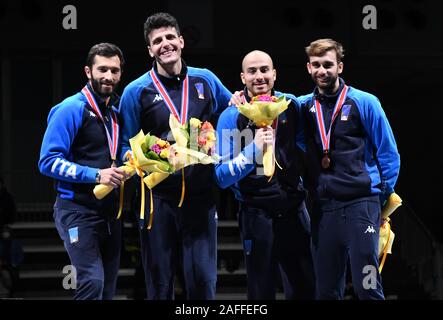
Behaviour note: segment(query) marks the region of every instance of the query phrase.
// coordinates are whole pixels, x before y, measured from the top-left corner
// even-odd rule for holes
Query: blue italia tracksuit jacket
[[[186,191],[183,206],[178,209],[178,205],[182,190],[182,171],[173,174],[153,188],[153,197],[154,216],[152,230],[141,229],[141,249],[148,295],[148,299],[172,299],[174,295],[174,281],[177,265],[182,266],[185,279],[186,291],[189,299],[215,299],[216,267],[216,225],[215,202],[212,194],[213,166],[196,164],[184,169]],[[149,133],[165,140],[172,139],[169,124],[170,111],[154,85],[150,72],[147,72],[126,87],[122,96],[119,108],[123,123],[122,136],[122,156],[130,149],[129,140],[142,129],[145,134]],[[189,81],[189,100],[187,121],[192,117],[214,123],[215,116],[228,106],[231,94],[210,70],[188,67],[182,59],[182,71],[171,79],[158,74],[155,61],[153,68],[175,106],[181,115],[183,81],[187,74]],[[149,216],[150,204],[147,200],[145,217]],[[141,227],[145,225],[147,221],[141,221]]]
[[[302,127],[300,121],[300,105],[294,95],[284,94],[292,102],[286,111],[279,116],[279,123],[277,128],[276,155],[277,161],[285,170],[276,169],[272,181],[268,184],[268,179],[262,174],[257,174],[256,170],[263,167],[261,161],[257,161],[261,151],[257,149],[253,141],[253,136],[248,133],[255,133],[256,127],[244,116],[240,114],[235,106],[230,107],[222,113],[217,126],[218,144],[217,149],[222,159],[216,166],[216,178],[220,187],[224,188],[231,187],[237,199],[242,203],[275,211],[279,205],[285,206],[289,203],[300,202],[304,197],[304,193],[299,191],[300,181],[299,163],[297,163],[296,146],[304,151],[304,140]],[[278,97],[283,94],[277,90],[274,94]],[[235,139],[242,134],[245,139]],[[243,143],[238,145],[235,141]]]
[[[122,96],[119,109],[122,119],[122,158],[129,149],[130,151],[129,139],[135,136],[142,128],[145,134],[149,133],[165,140],[171,139],[169,124],[170,111],[154,86],[152,78],[148,72],[132,82],[126,87]],[[231,94],[222,84],[218,78],[210,71],[206,69],[187,67],[184,62],[181,74],[174,78],[168,78],[158,75],[175,105],[179,110],[181,106],[182,82],[187,73],[189,77],[189,97],[188,120],[193,117],[203,121],[209,121],[214,123],[215,115],[220,113],[228,105]],[[208,193],[208,182],[213,176],[213,166],[197,165],[185,167],[186,189],[186,198]],[[176,200],[180,198],[181,192],[181,172],[177,172],[156,186],[153,190],[157,197]],[[157,68],[154,62],[154,71]]]
[[[348,200],[380,194],[387,195],[393,192],[398,177],[400,165],[400,159],[392,130],[378,99],[373,95],[349,86],[346,99],[340,112],[332,127],[330,144],[331,152],[331,170],[323,170],[321,166],[322,152],[322,146],[315,117],[314,94],[319,97],[325,120],[325,125],[328,129],[330,123],[337,96],[330,97],[318,95],[317,91],[299,98],[303,107],[304,119],[307,141],[307,172],[305,184],[315,199],[325,199]],[[342,79],[339,93],[345,84]]]
[[[313,200],[312,211],[312,225],[313,255],[316,269],[317,295],[318,299],[343,299],[345,287],[346,271],[349,262],[354,290],[360,299],[384,299],[378,265],[378,248],[380,217],[380,204],[393,190],[399,174],[400,160],[394,135],[378,99],[372,94],[350,87],[340,112],[332,125],[330,143],[330,167],[325,169],[321,165],[323,154],[314,105],[314,96],[320,102],[325,121],[326,131],[329,127],[337,99],[344,86],[344,82],[341,78],[338,93],[331,95],[321,95],[316,87],[313,93],[298,98],[302,105],[307,148],[306,161],[305,184]],[[369,266],[375,271],[371,286],[365,286],[365,278]]]
[[[48,117],[48,125],[43,140],[40,153],[39,168],[41,173],[55,179],[55,189],[59,198],[73,201],[86,207],[96,209],[109,199],[108,195],[102,202],[96,199],[92,191],[95,186],[97,170],[111,167],[112,161],[109,150],[106,132],[101,121],[96,115],[83,94],[79,92],[52,108]],[[100,97],[94,96],[102,112],[109,119],[109,112],[100,101]],[[117,98],[113,98],[110,105],[115,105]],[[110,131],[111,122],[107,123]],[[116,113],[116,107],[112,107]]]
[[[93,189],[96,184],[96,175],[99,169],[109,168],[112,164],[106,133],[104,125],[88,103],[84,95],[80,92],[63,101],[51,109],[48,118],[47,128],[43,139],[38,166],[41,173],[54,179],[57,198],[54,207],[54,218],[56,227],[63,241],[72,263],[76,270],[77,277],[75,299],[110,299],[114,296],[120,257],[121,235],[120,222],[115,220],[118,206],[117,199],[118,194],[116,189],[101,200],[97,200],[93,194]],[[99,97],[93,93],[102,114],[106,120],[106,124],[111,132],[110,110]],[[117,101],[118,97],[112,97],[108,105],[113,106]],[[88,84],[89,90],[93,92],[92,88]]]
[[[282,282],[287,299],[314,299],[314,279],[310,246],[310,228],[309,217],[304,205],[305,192],[302,188],[300,176],[301,153],[305,146],[301,121],[300,104],[293,95],[285,94],[286,98],[291,101],[286,111],[279,115],[275,128],[276,139],[275,146],[275,157],[282,169],[276,168],[272,179],[263,175],[262,152],[254,145],[254,137],[257,127],[234,106],[227,108],[221,115],[217,126],[218,142],[218,152],[223,160],[216,165],[216,178],[220,187],[225,188],[230,187],[240,202],[239,222],[246,263],[248,287],[248,299],[275,299],[275,291],[279,270],[282,276]],[[284,94],[277,91],[272,94],[278,97]],[[250,99],[245,88],[245,98]]]

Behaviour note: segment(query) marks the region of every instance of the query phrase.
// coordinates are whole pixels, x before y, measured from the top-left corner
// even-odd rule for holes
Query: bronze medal
[[[329,168],[330,164],[330,159],[327,154],[324,154],[324,155],[321,162],[322,168],[326,169]]]
[[[314,97],[313,113],[316,121],[322,146],[323,154],[321,161],[321,166],[323,169],[327,169],[331,167],[330,148],[330,143],[331,131],[332,125],[340,112],[345,101],[348,90],[348,86],[344,85],[342,89],[338,98],[336,102],[329,126],[329,128],[326,128],[323,115],[322,107],[318,99]]]

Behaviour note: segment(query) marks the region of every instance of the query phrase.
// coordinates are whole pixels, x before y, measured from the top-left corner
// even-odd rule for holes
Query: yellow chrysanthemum
[[[159,139],[158,139],[156,143],[160,148],[164,148],[165,147],[167,142],[165,140]]]
[[[163,149],[160,153],[160,157],[164,159],[167,159],[169,156],[169,149]]]
[[[206,137],[208,141],[215,141],[216,139],[214,132],[209,132]]]

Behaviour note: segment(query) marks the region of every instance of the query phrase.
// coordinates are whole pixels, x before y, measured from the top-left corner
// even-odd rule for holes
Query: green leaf
[[[148,150],[148,149],[145,142],[144,141],[141,145],[141,148],[144,154],[146,154]]]
[[[145,139],[148,150],[149,149],[153,146],[158,139],[157,137],[153,136],[152,136],[149,134],[147,134]]]
[[[147,152],[147,157],[150,159],[154,160],[161,161],[161,159],[158,154],[153,151],[151,150]]]
[[[163,170],[169,172],[173,173],[172,169],[172,166],[167,161],[163,160],[159,160],[159,164],[158,167]]]

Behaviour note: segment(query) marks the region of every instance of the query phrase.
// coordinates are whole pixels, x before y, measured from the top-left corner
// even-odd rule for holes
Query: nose
[[[262,81],[264,78],[264,76],[262,72],[258,71],[256,73],[256,79],[260,81]]]
[[[170,46],[170,41],[166,38],[164,37],[161,42],[161,46],[164,48],[165,46],[166,48]]]
[[[112,80],[113,76],[113,74],[111,70],[107,70],[107,71],[103,73],[103,78],[107,80]]]
[[[318,69],[318,73],[323,75],[324,74],[326,73],[326,69],[321,65]]]

